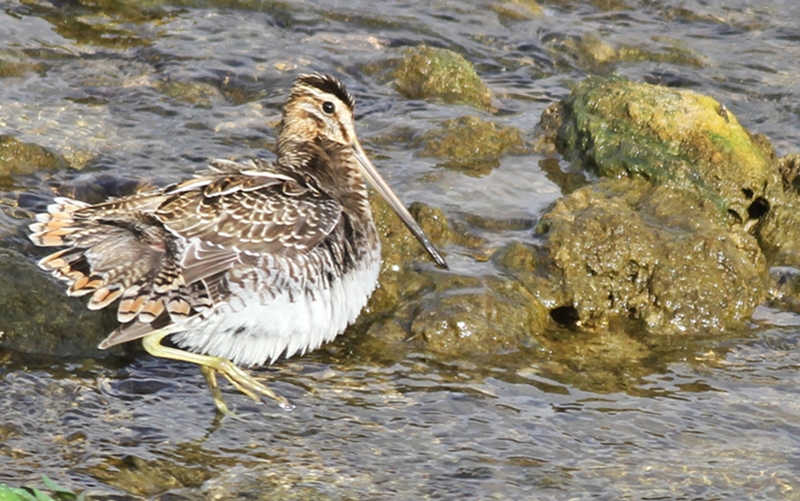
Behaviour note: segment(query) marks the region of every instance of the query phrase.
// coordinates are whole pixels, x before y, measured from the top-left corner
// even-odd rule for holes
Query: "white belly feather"
[[[260,294],[251,290],[231,290],[232,297],[228,304],[206,316],[195,325],[187,324],[187,330],[174,334],[173,339],[180,346],[196,352],[229,359],[241,366],[255,366],[274,361],[284,352],[287,357],[319,348],[322,343],[330,341],[343,332],[348,325],[355,321],[376,286],[380,267],[380,257],[370,256],[344,275],[334,279],[328,289],[310,288],[292,298],[288,291],[276,291],[271,294]]]

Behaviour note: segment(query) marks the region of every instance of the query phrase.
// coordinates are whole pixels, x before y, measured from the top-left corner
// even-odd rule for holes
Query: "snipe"
[[[41,260],[38,265],[69,284],[68,295],[79,296],[92,294],[87,307],[99,310],[119,300],[117,316],[121,325],[99,345],[103,349],[140,338],[151,355],[199,364],[212,392],[218,410],[229,414],[215,376],[220,373],[238,389],[257,401],[263,396],[273,398],[286,408],[291,404],[238,366],[256,366],[315,349],[338,335],[356,319],[376,285],[380,264],[380,243],[371,214],[365,180],[386,200],[441,268],[447,264],[364,153],[356,136],[354,125],[354,100],[340,81],[330,75],[299,75],[284,107],[275,163],[255,159],[244,162],[212,161],[210,173],[166,188],[92,205],[61,197],[31,224],[31,240],[39,246],[67,246]],[[180,349],[161,344],[167,335]]]

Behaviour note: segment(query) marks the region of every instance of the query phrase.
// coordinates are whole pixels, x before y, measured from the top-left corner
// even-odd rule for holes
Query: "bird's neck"
[[[296,178],[303,184],[311,183],[317,189],[340,203],[348,213],[362,217],[369,217],[370,211],[367,186],[361,174],[352,147],[321,138],[311,141],[298,141],[294,139],[280,137],[278,144],[278,164],[284,172]]]

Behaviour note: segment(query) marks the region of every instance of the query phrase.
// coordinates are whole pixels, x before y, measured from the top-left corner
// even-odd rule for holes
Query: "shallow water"
[[[66,486],[102,497],[171,499],[800,499],[800,357],[797,315],[762,308],[750,331],[697,341],[675,340],[641,360],[565,364],[536,351],[469,360],[444,360],[412,351],[387,360],[375,356],[348,335],[322,350],[261,372],[298,405],[290,414],[269,403],[259,406],[232,390],[225,395],[244,420],[218,419],[197,368],[140,355],[102,362],[87,360],[58,361],[5,353],[0,372],[0,484],[38,483],[42,472]],[[489,176],[471,177],[436,166],[436,159],[415,157],[407,132],[423,133],[445,119],[473,113],[520,129],[529,139],[542,111],[588,73],[616,71],[631,78],[693,89],[717,98],[751,131],[767,134],[781,154],[796,152],[800,131],[799,3],[791,1],[554,1],[543,3],[543,15],[532,15],[525,3],[457,2],[190,2],[110,3],[105,9],[71,3],[9,2],[0,13],[0,59],[34,66],[31,70],[0,80],[0,131],[54,149],[87,168],[2,180],[0,232],[8,246],[22,242],[20,192],[44,205],[54,186],[107,173],[165,184],[200,169],[207,158],[269,153],[285,93],[297,73],[316,70],[339,74],[357,98],[359,138],[405,202],[420,200],[445,210],[452,218],[534,218],[561,193],[540,168],[540,155],[507,156]],[[494,116],[467,107],[407,100],[363,68],[387,58],[396,48],[423,43],[455,49],[472,62],[495,94],[499,112]],[[453,251],[450,262],[458,272],[485,273],[490,266]],[[604,61],[593,39],[638,56],[615,62]],[[486,233],[492,242],[532,238],[528,230]],[[195,94],[170,94],[170,85],[198,84]],[[497,13],[499,5],[522,14],[527,20]]]

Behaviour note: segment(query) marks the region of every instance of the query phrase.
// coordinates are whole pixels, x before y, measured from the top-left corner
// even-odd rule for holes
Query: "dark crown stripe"
[[[354,110],[355,102],[353,97],[347,90],[343,83],[333,76],[329,75],[315,74],[305,74],[298,77],[297,83],[306,85],[317,89],[323,92],[329,93],[337,97],[348,106],[350,110]]]

